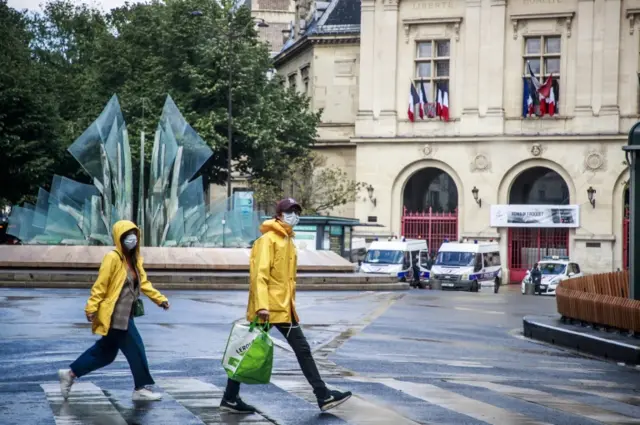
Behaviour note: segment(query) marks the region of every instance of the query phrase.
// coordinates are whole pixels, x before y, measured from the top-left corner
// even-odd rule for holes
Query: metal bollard
[[[532,283],[525,283],[525,295],[534,295],[535,293],[535,285]]]

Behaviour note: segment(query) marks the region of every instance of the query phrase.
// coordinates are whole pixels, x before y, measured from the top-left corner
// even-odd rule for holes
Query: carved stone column
[[[480,42],[481,36],[480,32],[481,14],[481,0],[466,0],[465,25],[465,34],[464,38],[465,42],[463,67],[464,65],[464,82],[463,115],[469,115],[478,116],[479,90],[480,46]]]
[[[377,102],[380,107],[380,123],[384,128],[384,132],[394,136],[397,114],[396,90],[397,84],[398,18],[398,6],[399,0],[383,0],[382,20],[379,22],[377,30],[379,37],[376,42],[376,59],[377,65],[376,69],[377,85],[379,90],[376,94]]]
[[[577,44],[576,75],[575,79],[576,93],[576,104],[575,111],[576,115],[592,115],[592,92],[593,84],[592,77],[593,55],[593,36],[594,14],[594,0],[578,0],[578,14]]]
[[[603,57],[602,63],[603,73],[601,92],[601,105],[600,114],[607,115],[619,115],[618,99],[619,73],[619,61],[621,14],[621,0],[605,0],[604,24]]]
[[[504,59],[506,29],[505,25],[506,7],[506,0],[491,0],[489,31],[490,31],[491,54],[483,58],[487,62],[484,68],[489,71],[485,77],[484,84],[492,88],[493,82],[500,81],[504,81],[505,66]],[[487,92],[487,115],[494,116],[504,116],[504,110],[503,105],[504,101],[503,90],[498,90],[492,89]]]
[[[361,0],[361,21],[360,44],[360,55],[359,59],[360,63],[359,82],[359,101],[358,120],[373,120],[374,98],[374,74],[372,71],[375,67],[375,59],[374,55],[375,41],[375,0]],[[360,129],[357,122],[356,133],[360,133],[365,128]]]

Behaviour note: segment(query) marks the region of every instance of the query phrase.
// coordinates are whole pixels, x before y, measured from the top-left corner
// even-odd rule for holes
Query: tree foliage
[[[33,39],[28,27],[30,23],[28,17],[8,7],[5,0],[0,0],[0,79],[0,208],[4,205],[31,199],[27,195],[36,195],[38,185],[51,178],[53,168],[61,150],[56,141],[56,130],[59,126],[54,101],[54,94],[48,89],[46,69],[38,63],[33,63],[29,46]]]
[[[315,152],[310,152],[309,154],[296,158],[289,164],[285,179],[273,179],[261,177],[252,179],[251,184],[256,202],[261,205],[270,206],[275,205],[277,201],[286,197],[293,197],[299,202],[303,209],[303,214],[310,215],[318,215],[327,214],[336,208],[356,200],[361,189],[365,187],[365,183],[352,180],[345,171],[337,167],[326,165],[326,158]]]
[[[222,184],[227,178],[227,136],[229,79],[232,75],[231,96],[233,103],[233,168],[252,177],[270,179],[282,174],[291,160],[306,153],[314,141],[320,114],[310,111],[307,97],[283,88],[278,78],[269,80],[266,75],[271,66],[268,48],[258,40],[250,12],[246,7],[235,8],[230,1],[212,2],[208,0],[168,0],[129,4],[105,13],[84,4],[78,5],[71,0],[52,0],[45,4],[43,13],[33,16],[8,8],[5,0],[0,0],[1,27],[0,54],[10,59],[0,71],[0,143],[7,146],[9,137],[18,137],[27,150],[48,164],[33,163],[37,172],[10,194],[2,184],[0,196],[17,203],[23,194],[34,193],[33,186],[49,184],[51,171],[77,179],[80,170],[73,158],[64,151],[98,115],[112,94],[118,94],[130,135],[134,157],[138,155],[137,143],[142,129],[147,133],[146,143],[150,146],[166,95],[170,94],[187,120],[215,152],[202,171],[205,181]],[[15,149],[2,157],[20,167],[32,163]],[[53,150],[50,155],[34,154],[48,149]],[[18,90],[20,102],[17,95],[9,90]]]

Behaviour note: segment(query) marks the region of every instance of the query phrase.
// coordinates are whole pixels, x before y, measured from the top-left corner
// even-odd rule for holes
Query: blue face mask
[[[125,237],[123,241],[124,246],[129,250],[130,250],[134,249],[137,245],[138,242],[137,237],[135,234],[130,234]]]
[[[283,213],[283,216],[282,221],[291,226],[291,227],[295,227],[299,222],[299,215],[293,212],[291,213]]]

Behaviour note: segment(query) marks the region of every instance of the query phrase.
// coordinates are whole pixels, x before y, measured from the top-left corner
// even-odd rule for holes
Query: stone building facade
[[[308,8],[319,13],[309,15],[303,29],[294,31],[275,60],[276,67],[294,89],[307,91],[314,107],[324,109],[317,147],[331,162],[347,170],[354,179],[368,183],[374,189],[338,213],[381,224],[380,237],[392,234],[428,238],[435,250],[443,239],[498,240],[508,279],[516,281],[534,259],[546,254],[570,255],[587,272],[611,271],[626,266],[626,205],[628,170],[621,147],[626,143],[626,132],[639,118],[638,81],[640,42],[640,0],[333,0],[328,4],[317,2]],[[571,228],[540,223],[529,228],[492,226],[492,210],[510,211],[508,205],[550,205],[548,211],[569,205],[578,213]],[[557,110],[553,116],[525,116],[528,63],[540,82],[553,77]],[[407,113],[411,84],[424,89],[429,101],[435,101],[439,89],[449,95],[449,121],[427,117],[409,121]],[[361,228],[360,235],[373,236],[371,229]]]

